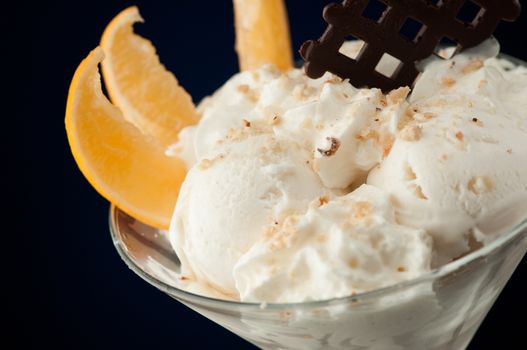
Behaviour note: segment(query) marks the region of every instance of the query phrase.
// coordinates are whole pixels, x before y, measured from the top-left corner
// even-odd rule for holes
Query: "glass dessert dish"
[[[510,229],[490,244],[418,278],[377,290],[352,296],[323,301],[287,304],[268,304],[248,303],[216,299],[187,292],[177,287],[180,262],[170,245],[165,233],[138,221],[113,206],[110,213],[110,228],[113,241],[120,255],[127,265],[143,279],[168,295],[262,349],[465,349],[468,344],[527,250],[527,219]]]
[[[384,288],[343,298],[312,302],[284,304],[249,303],[217,299],[192,293],[182,289],[179,275],[181,264],[168,239],[167,233],[142,223],[112,205],[110,212],[110,229],[113,241],[120,256],[133,271],[146,281],[185,305],[262,349],[431,349],[458,350],[466,348],[492,305],[527,251],[527,219],[522,208],[507,208],[516,213],[499,213],[487,219],[484,225],[491,231],[500,233],[494,241],[452,262],[435,269],[417,278]],[[503,54],[499,56],[518,65],[527,65],[522,61]]]

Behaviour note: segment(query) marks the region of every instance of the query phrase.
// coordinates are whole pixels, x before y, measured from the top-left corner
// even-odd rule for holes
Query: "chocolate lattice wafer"
[[[430,56],[445,38],[457,43],[456,53],[479,44],[492,35],[500,20],[514,21],[520,14],[521,7],[518,0],[378,0],[387,6],[379,20],[375,21],[365,17],[363,13],[371,0],[346,0],[341,4],[331,4],[325,7],[323,17],[329,25],[320,39],[307,41],[302,46],[300,52],[306,63],[304,67],[307,75],[312,78],[319,78],[327,71],[349,80],[354,86],[361,87],[365,86],[376,87],[386,91],[402,86],[412,86],[419,72],[416,67],[416,62]],[[351,59],[338,51],[349,36],[353,36],[365,42],[357,58]],[[377,66],[386,53],[398,59],[400,63],[391,76],[385,76],[376,70]],[[413,21],[422,24],[422,28],[413,40],[408,39],[399,33],[407,21]],[[459,19],[460,12],[467,1],[481,8],[473,20],[468,22]]]

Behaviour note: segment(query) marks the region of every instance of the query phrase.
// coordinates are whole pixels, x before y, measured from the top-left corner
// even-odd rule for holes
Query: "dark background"
[[[56,349],[107,349],[212,348],[253,348],[249,344],[183,306],[137,277],[120,259],[111,242],[108,227],[108,203],[94,191],[78,170],[69,151],[63,122],[68,86],[77,65],[98,43],[106,24],[126,6],[138,5],[146,23],[136,26],[136,30],[155,44],[162,61],[197,101],[217,88],[237,70],[237,61],[234,49],[233,15],[230,0],[198,1],[42,1],[32,5],[21,1],[15,17],[4,11],[2,18],[16,27],[7,35],[32,52],[30,56],[14,54],[24,64],[23,75],[29,75],[30,84],[19,90],[22,132],[23,156],[23,176],[30,194],[25,194],[16,201],[16,210],[24,215],[18,230],[24,249],[16,261],[20,269],[13,278],[17,296],[11,304],[17,309],[8,317],[15,325],[17,341],[21,348],[34,348],[49,345]],[[524,322],[512,321],[524,319],[527,290],[527,262],[523,261],[477,334],[470,349],[485,349],[498,339],[503,349],[521,349],[525,338]],[[298,48],[304,40],[318,37],[325,26],[321,16],[321,8],[329,1],[287,0],[294,48]],[[516,24],[502,23],[496,34],[502,45],[502,51],[527,60],[526,42],[527,24],[525,12]]]

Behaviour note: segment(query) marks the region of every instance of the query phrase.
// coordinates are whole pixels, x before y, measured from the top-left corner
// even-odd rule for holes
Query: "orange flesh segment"
[[[150,225],[164,229],[168,227],[181,184],[185,176],[185,166],[181,160],[165,156],[164,148],[150,136],[144,134],[133,125],[125,120],[119,109],[111,104],[102,92],[98,64],[105,58],[102,48],[97,48],[78,66],[71,83],[67,102],[65,123],[69,144],[77,164],[92,186],[104,197],[132,216]]]
[[[197,123],[198,115],[190,96],[179,84],[175,76],[162,65],[151,42],[134,33],[133,28],[135,22],[144,22],[136,7],[131,7],[126,9],[113,19],[106,28],[101,39],[101,46],[104,50],[106,57],[102,64],[102,72],[109,95],[113,103],[120,108],[127,120],[135,125],[144,133],[152,136],[165,147],[176,142],[181,128]]]
[[[283,0],[233,0],[235,16],[236,44],[240,67],[241,71],[257,69],[266,64],[273,64],[281,70],[286,71],[293,67],[293,57],[291,47],[291,42],[286,8]]]

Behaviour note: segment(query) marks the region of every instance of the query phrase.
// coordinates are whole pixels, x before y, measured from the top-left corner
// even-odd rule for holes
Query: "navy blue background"
[[[23,90],[24,103],[19,106],[26,117],[22,119],[25,167],[24,176],[31,194],[24,197],[23,213],[27,213],[19,237],[30,259],[19,259],[22,268],[13,281],[17,288],[16,311],[9,315],[16,327],[17,342],[21,348],[34,348],[49,345],[56,349],[97,349],[224,348],[254,348],[247,343],[183,306],[137,277],[119,258],[110,239],[107,220],[109,204],[93,190],[77,168],[69,151],[63,123],[68,86],[77,65],[98,43],[106,24],[120,11],[130,5],[138,5],[146,23],[136,26],[136,30],[155,44],[162,61],[176,76],[197,101],[217,88],[238,69],[234,46],[233,16],[230,0],[198,1],[92,1],[47,1],[32,5],[21,3],[17,9],[15,37],[19,35],[25,49],[31,49],[30,61],[22,73],[30,75],[30,91]],[[524,322],[513,322],[514,318],[522,320],[525,312],[527,265],[524,261],[481,327],[470,349],[485,349],[497,339],[505,349],[516,349],[524,340]],[[326,25],[321,18],[321,8],[330,1],[287,0],[294,47],[298,48],[304,40],[318,37]],[[526,41],[527,25],[524,14],[517,24],[502,23],[496,35],[502,44],[502,51],[527,60]]]

